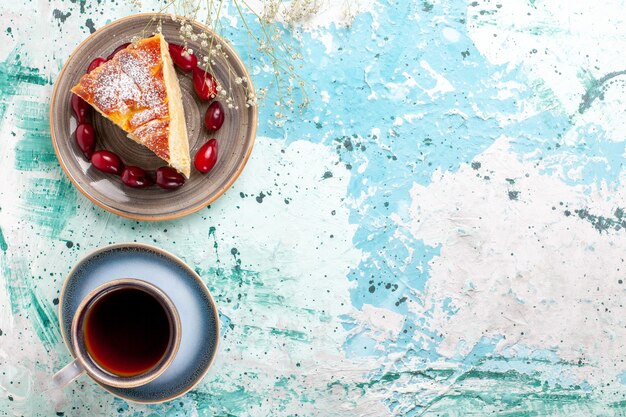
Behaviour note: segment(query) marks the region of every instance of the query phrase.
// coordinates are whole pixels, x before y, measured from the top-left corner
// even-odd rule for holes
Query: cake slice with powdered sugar
[[[115,123],[127,133],[129,138],[145,146],[170,165],[188,178],[190,174],[189,145],[180,88],[167,43],[160,33],[152,37],[140,40],[115,54],[112,58],[81,78],[79,83],[70,90],[81,97],[103,115]]]

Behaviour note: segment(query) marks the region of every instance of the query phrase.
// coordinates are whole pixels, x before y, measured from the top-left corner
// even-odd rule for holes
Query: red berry
[[[174,169],[170,167],[165,166],[157,169],[156,174],[156,184],[160,187],[166,189],[176,189],[180,187],[184,184],[185,180],[184,176]]]
[[[216,139],[211,139],[201,147],[198,151],[195,157],[194,161],[194,165],[197,170],[202,173],[208,173],[215,165],[217,161],[218,153],[218,144]]]
[[[90,112],[91,106],[79,96],[75,94],[72,94],[71,101],[71,106],[78,123],[78,124],[85,123]]]
[[[107,60],[101,57],[96,57],[89,65],[87,71],[87,73],[89,73],[102,64],[107,61]]]
[[[205,126],[211,133],[215,132],[220,129],[224,121],[225,116],[223,107],[219,101],[213,101],[208,108],[204,120]]]
[[[183,46],[176,44],[169,44],[169,49],[170,55],[174,63],[180,68],[184,71],[189,71],[197,66],[197,58],[194,54],[190,54]]]
[[[117,52],[118,52],[126,48],[130,45],[130,42],[119,45],[106,59],[107,61],[113,58]]]
[[[91,160],[93,154],[95,149],[96,137],[94,129],[92,125],[88,123],[84,123],[78,125],[75,132],[75,139],[78,146],[87,160]]]
[[[121,176],[122,182],[126,185],[130,187],[137,188],[143,188],[152,185],[152,180],[142,168],[134,166],[126,166],[123,170]]]
[[[202,100],[211,100],[217,96],[217,82],[213,75],[204,71],[198,67],[193,67],[193,83],[195,91],[198,96]]]
[[[101,171],[108,173],[120,175],[124,167],[124,166],[121,160],[117,155],[112,152],[104,150],[100,150],[95,152],[92,156],[91,161],[94,166]]]

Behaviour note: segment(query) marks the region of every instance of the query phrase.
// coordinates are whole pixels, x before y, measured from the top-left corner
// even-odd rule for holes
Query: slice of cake
[[[111,120],[126,132],[129,138],[145,146],[170,165],[188,178],[190,174],[190,164],[189,147],[180,88],[166,42],[160,33],[152,37],[140,40],[120,51],[112,58],[81,78],[79,83],[70,90],[85,100],[104,116]]]

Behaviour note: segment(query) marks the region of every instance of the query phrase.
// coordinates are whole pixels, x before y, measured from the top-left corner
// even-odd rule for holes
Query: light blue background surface
[[[478,415],[539,416],[616,416],[625,414],[623,264],[626,197],[623,176],[625,128],[624,1],[607,0],[591,5],[559,1],[419,1],[403,2],[345,1],[321,3],[322,18],[295,27],[304,59],[298,72],[306,81],[311,105],[276,121],[271,69],[264,66],[263,55],[248,46],[248,36],[232,6],[223,17],[223,32],[246,59],[257,88],[270,87],[268,101],[260,109],[259,134],[250,163],[234,186],[212,206],[186,218],[162,223],[133,222],[102,211],[76,192],[57,163],[48,134],[48,104],[53,82],[66,57],[90,31],[125,15],[157,8],[149,1],[142,8],[93,2],[56,1],[45,3],[17,2],[1,6],[4,28],[0,50],[0,145],[2,185],[0,189],[0,320],[0,415],[49,415],[51,410],[68,415],[362,415],[455,416]],[[69,359],[56,323],[57,295],[67,271],[79,257],[104,244],[134,240],[158,245],[182,257],[205,281],[218,301],[224,330],[219,360],[207,379],[179,401],[156,406],[133,405],[114,398],[86,379],[60,398],[45,393],[49,376]]]

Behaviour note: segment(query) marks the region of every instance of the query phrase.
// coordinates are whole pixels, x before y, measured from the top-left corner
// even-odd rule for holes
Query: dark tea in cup
[[[84,341],[87,352],[97,365],[107,372],[122,377],[132,377],[149,371],[157,365],[167,352],[171,337],[172,326],[167,312],[161,302],[151,294],[139,288],[131,287],[122,287],[108,292],[95,300],[86,313],[83,330]]]
[[[76,358],[53,376],[53,382],[58,388],[66,385],[85,373],[101,384],[121,388],[132,388],[144,385],[159,377],[170,366],[178,351],[182,332],[179,314],[171,299],[159,288],[153,284],[136,278],[121,278],[106,282],[93,289],[84,297],[76,309],[71,326],[71,345]]]

